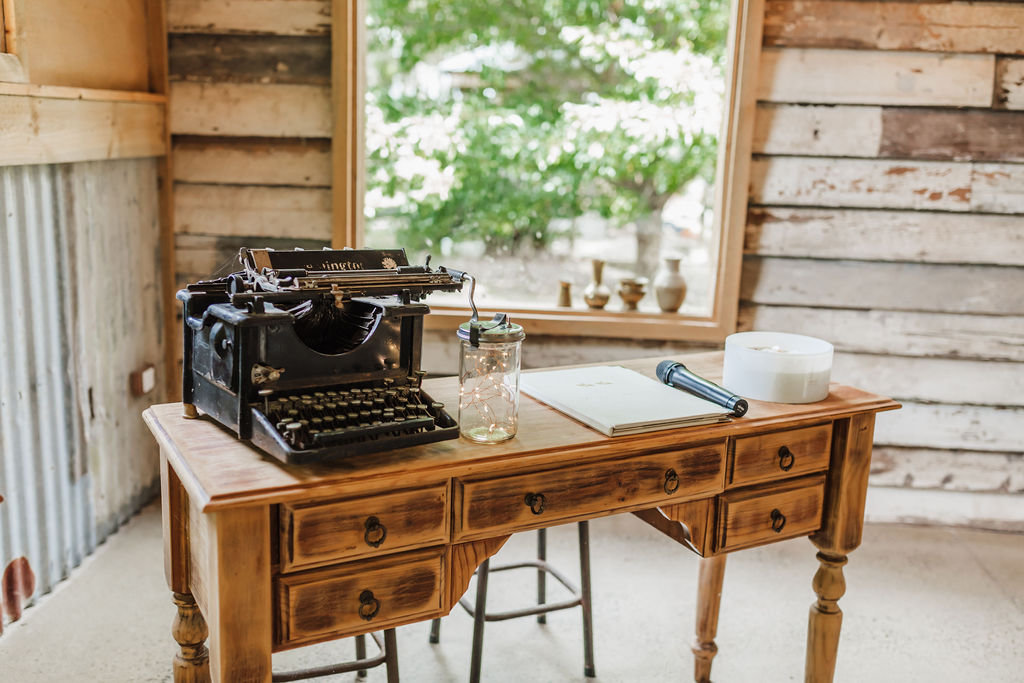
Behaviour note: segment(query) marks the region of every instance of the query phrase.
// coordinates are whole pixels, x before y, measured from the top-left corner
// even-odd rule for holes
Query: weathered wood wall
[[[836,344],[835,379],[891,395],[904,403],[904,410],[879,417],[872,479],[877,495],[876,515],[1023,527],[1021,497],[1024,487],[1024,161],[1024,3],[927,0],[767,0],[740,310],[741,329],[778,329],[820,336]],[[919,507],[891,505],[892,493],[881,486],[930,492],[910,497]]]
[[[176,276],[179,286],[235,269],[240,246],[321,248],[331,240],[331,133],[330,0],[167,0],[169,43],[170,99],[169,120],[173,152]],[[180,339],[180,328],[171,332],[174,339]]]
[[[1024,418],[1024,230],[1024,3],[932,0],[767,0],[740,310],[740,329],[778,329],[821,336],[837,344],[835,379],[891,395],[905,403],[903,411],[881,417],[873,482],[881,498],[871,510],[875,518],[924,520],[1024,528],[1019,496],[1024,490],[1024,457],[1020,447]],[[330,239],[330,3],[325,0],[168,0],[172,88],[170,110],[175,172],[175,224],[179,282],[206,276],[233,259],[239,245],[319,247]],[[645,354],[668,356],[687,345],[532,337],[525,360],[533,366]],[[454,371],[454,345],[447,335],[429,334],[424,355],[432,370]],[[921,504],[914,516],[889,503],[893,490]]]
[[[331,232],[330,2],[326,0],[250,0],[241,2],[168,0],[169,48],[171,88],[170,115],[174,159],[176,248],[179,282],[208,276],[228,261],[235,265],[238,246],[319,247],[329,243]]]

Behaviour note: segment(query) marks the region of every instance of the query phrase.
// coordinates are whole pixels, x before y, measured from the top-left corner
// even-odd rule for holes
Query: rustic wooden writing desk
[[[709,679],[725,553],[808,534],[821,562],[812,584],[817,597],[809,617],[806,681],[832,680],[841,622],[837,601],[845,591],[842,567],[860,542],[875,413],[900,407],[888,399],[834,383],[827,401],[802,406],[752,402],[747,416],[725,424],[609,438],[524,395],[518,438],[492,447],[458,440],[353,458],[330,465],[287,467],[247,446],[209,419],[183,420],[181,404],[155,405],[144,417],[160,445],[165,570],[179,612],[172,630],[181,648],[174,661],[175,681],[270,681],[272,652],[447,615],[467,588],[474,570],[516,532],[629,511],[702,556],[695,652],[697,681]],[[721,375],[721,353],[687,356],[686,366],[714,380]],[[428,381],[430,395],[456,406],[457,381],[448,378]],[[622,363],[653,377],[657,359]]]

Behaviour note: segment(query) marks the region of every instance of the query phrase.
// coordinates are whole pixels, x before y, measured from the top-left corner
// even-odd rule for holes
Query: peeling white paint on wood
[[[842,156],[857,157],[876,156],[882,141],[882,108],[877,106],[849,106],[781,105],[762,103],[758,106],[753,138],[753,153],[758,154],[797,154],[805,156]]]
[[[744,258],[740,298],[754,303],[827,307],[841,301],[846,308],[1010,315],[1024,315],[1024,292],[1019,296],[1007,295],[1024,287],[1024,268],[991,266],[945,265],[763,257]]]
[[[930,2],[886,0],[767,0],[765,26],[766,44],[800,46],[819,45],[833,47],[840,46],[865,49],[933,51],[951,53],[984,53],[1011,54],[1024,52],[1024,8],[1018,2]]]
[[[971,204],[972,210],[999,213],[1024,214],[1024,164],[1004,164],[986,163],[984,164],[975,164],[972,173],[972,185]]]
[[[843,159],[837,160],[809,157],[768,157],[753,159],[751,166],[751,201],[758,204],[830,207],[920,209],[966,212],[971,210],[972,166],[968,163],[915,161],[895,161],[868,159]]]
[[[875,447],[872,454],[870,481],[871,485],[900,486],[917,489],[940,489],[950,491],[971,491],[1013,493],[1024,493],[1024,453],[993,453],[973,451],[886,447]]]
[[[930,404],[904,402],[901,410],[877,415],[874,441],[878,445],[1007,452],[1017,452],[1024,441],[1024,408],[960,405]]]
[[[912,357],[904,356],[843,353],[834,353],[832,381],[858,387],[903,401],[1024,407],[1024,363]]]
[[[926,490],[918,490],[877,486],[868,486],[865,519],[870,523],[898,523],[961,526],[1002,531],[1024,532],[1024,507],[1020,503],[1020,494],[1011,494]]]
[[[329,240],[331,235],[331,192],[325,189],[243,186],[179,184],[175,185],[175,231],[179,233]]]
[[[780,330],[818,337],[833,343],[838,351],[913,356],[1024,361],[1024,328],[1017,317],[873,310],[867,311],[857,310],[741,304],[739,311],[739,330]]]
[[[837,49],[791,48],[765,48],[762,53],[758,84],[758,99],[763,101],[795,103],[986,107],[991,106],[994,86],[995,56],[982,54],[948,54],[917,52],[887,52]]]
[[[894,211],[773,207],[758,207],[750,209],[745,240],[746,253],[774,256],[944,263],[967,263],[1024,266],[1024,219],[1012,216],[960,214],[918,211]]]
[[[996,89],[997,106],[1003,109],[1024,110],[1024,58],[1001,58],[998,65]]]
[[[231,83],[208,84],[179,81],[172,83],[169,104],[169,117],[171,132],[178,135],[190,134],[195,135],[330,138],[332,125],[329,87],[311,85]]]
[[[230,34],[235,33],[289,35],[326,35],[330,34],[331,0],[167,0],[167,20],[169,33],[212,33]]]

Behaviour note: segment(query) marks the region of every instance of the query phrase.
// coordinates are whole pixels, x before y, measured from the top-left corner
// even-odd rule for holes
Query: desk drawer
[[[730,484],[744,485],[804,474],[827,469],[829,463],[832,427],[830,423],[823,425],[775,432],[737,439],[731,469]]]
[[[563,519],[624,510],[636,505],[651,504],[718,492],[722,489],[724,478],[724,442],[695,448],[640,456],[579,466],[568,466],[556,470],[475,482],[464,483],[461,511],[456,536],[460,538],[545,526]]]
[[[281,505],[281,568],[284,573],[362,557],[442,543],[447,540],[447,485],[443,484],[420,490],[349,500],[297,505],[285,504]]]
[[[726,551],[809,534],[820,527],[822,513],[825,475],[816,475],[791,482],[782,486],[724,494],[719,503],[717,551]]]
[[[429,550],[396,555],[319,570],[279,577],[276,582],[277,604],[277,642],[283,648],[398,625],[436,614],[440,608],[440,592],[443,558],[440,550]]]

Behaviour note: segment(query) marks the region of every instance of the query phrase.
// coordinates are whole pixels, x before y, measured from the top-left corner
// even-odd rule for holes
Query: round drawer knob
[[[387,534],[386,527],[381,523],[377,517],[371,515],[365,522],[365,526],[364,541],[370,546],[376,548],[380,546],[386,538]]]
[[[374,597],[372,591],[368,590],[364,590],[359,596],[360,605],[358,611],[360,616],[363,620],[370,621],[377,615],[380,609],[380,601]]]
[[[773,509],[770,514],[772,530],[779,534],[784,528],[786,521],[786,516],[777,509]]]
[[[524,498],[524,502],[530,509],[534,515],[539,515],[545,510],[545,497],[543,493],[528,493]]]
[[[678,490],[680,483],[679,478],[675,470],[670,468],[665,473],[664,488],[665,494],[673,494]]]
[[[792,469],[795,462],[795,457],[791,450],[786,446],[784,446],[779,449],[778,455],[779,459],[779,466],[782,471],[787,472]]]

